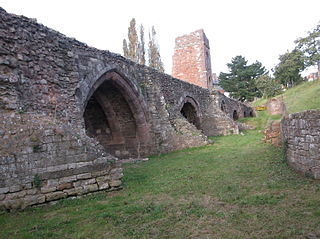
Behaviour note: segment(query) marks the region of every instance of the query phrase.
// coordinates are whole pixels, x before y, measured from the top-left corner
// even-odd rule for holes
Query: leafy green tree
[[[255,81],[255,83],[258,89],[262,94],[263,97],[266,98],[272,97],[281,93],[281,84],[269,75],[265,74],[258,77]]]
[[[252,101],[255,97],[259,97],[262,95],[255,83],[255,80],[259,77],[267,73],[266,69],[262,65],[261,63],[257,61],[251,65],[247,65],[247,60],[242,56],[237,56],[231,59],[231,63],[228,63],[227,65],[229,69],[229,73],[225,73],[221,72],[219,76],[220,82],[221,87],[226,91],[230,93],[230,96],[234,98],[243,102],[247,100]]]
[[[149,41],[148,48],[149,46],[148,52],[149,62],[149,66],[158,70],[161,72],[164,72],[164,68],[161,59],[159,47],[156,40],[156,32],[154,28],[154,26],[152,26],[151,35],[149,31]]]
[[[318,69],[318,73],[320,73],[320,23],[310,32],[308,32],[308,36],[301,38],[297,39],[295,42],[297,45],[297,49],[301,50],[304,54],[305,58],[305,64],[306,66],[310,66],[317,65]]]
[[[305,69],[304,59],[303,52],[297,49],[295,49],[292,51],[279,56],[280,63],[275,67],[275,71],[274,73],[275,79],[286,87],[288,88],[298,84],[299,83],[303,80],[300,73]]]

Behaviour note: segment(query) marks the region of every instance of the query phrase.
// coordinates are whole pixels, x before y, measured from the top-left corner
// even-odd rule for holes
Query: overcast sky
[[[122,55],[122,41],[127,35],[127,30],[131,18],[135,17],[138,24],[143,24],[148,31],[153,24],[156,30],[162,58],[167,73],[171,74],[172,58],[175,38],[202,28],[205,32],[210,42],[213,73],[227,72],[226,64],[230,62],[231,58],[237,55],[242,55],[251,63],[258,59],[269,70],[277,64],[279,55],[293,49],[295,39],[306,35],[308,31],[312,30],[320,20],[320,0],[208,0],[198,0],[194,1],[182,0],[93,0],[89,1],[79,0],[56,0],[52,1],[38,0],[0,0],[0,6],[8,12],[37,19],[37,21],[66,35],[100,49],[105,49]]]

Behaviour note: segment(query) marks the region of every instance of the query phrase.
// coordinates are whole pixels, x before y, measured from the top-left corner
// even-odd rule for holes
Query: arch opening
[[[95,87],[95,91],[90,95],[85,108],[83,118],[84,116],[85,127],[87,135],[97,139],[107,152],[120,158],[137,157],[149,154],[149,149],[148,145],[150,144],[149,135],[149,128],[142,108],[137,95],[131,87],[125,82],[123,78],[114,72],[103,75],[104,79],[100,81],[100,85]]]
[[[223,112],[226,112],[226,106],[225,101],[222,100],[220,108]]]
[[[238,112],[235,110],[233,112],[233,120],[238,120],[239,118]]]
[[[185,102],[180,112],[186,118],[188,122],[196,126],[197,129],[200,129],[200,120],[197,114],[196,108],[189,102]]]
[[[251,116],[249,117],[254,117],[253,111],[250,111],[249,115]]]

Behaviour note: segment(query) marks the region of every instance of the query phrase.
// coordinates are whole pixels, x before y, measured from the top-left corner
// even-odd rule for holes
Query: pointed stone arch
[[[198,102],[193,98],[189,96],[186,96],[182,101],[180,104],[179,109],[181,114],[187,119],[189,123],[191,123],[195,125],[197,129],[201,129],[201,113]]]
[[[129,80],[115,71],[109,71],[104,74],[94,83],[89,92],[84,103],[83,115],[87,134],[91,137],[95,137],[105,148],[106,151],[121,158],[133,157],[137,157],[148,154],[150,149],[150,127],[148,121],[148,116],[144,101],[140,96],[137,89],[133,83]]]

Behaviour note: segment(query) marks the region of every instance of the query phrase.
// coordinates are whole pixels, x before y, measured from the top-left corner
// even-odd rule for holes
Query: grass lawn
[[[289,89],[282,94],[275,97],[281,99],[285,102],[287,109],[288,113],[292,113],[299,112],[306,110],[315,109],[320,109],[320,79],[312,82],[305,82],[298,85],[294,87]],[[265,105],[269,99],[262,99],[262,98],[252,103],[252,106],[256,106]]]
[[[132,163],[125,165],[124,189],[117,192],[96,194],[73,200],[68,199],[60,201],[55,205],[27,209],[21,212],[0,212],[0,238],[165,238],[307,238],[317,238],[320,234],[320,182],[299,176],[286,165],[282,151],[262,142],[262,135],[257,129],[240,135],[213,138],[214,144],[207,146],[179,151],[151,158],[148,162]]]
[[[295,87],[288,90],[282,95],[285,103],[287,105],[287,109],[289,113],[293,113],[311,109],[319,109],[320,107],[320,80],[315,80],[317,81],[303,83]]]

